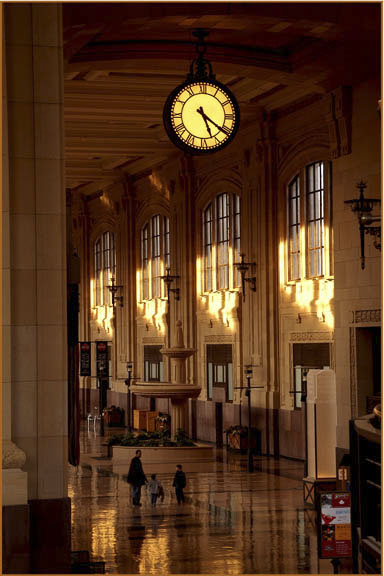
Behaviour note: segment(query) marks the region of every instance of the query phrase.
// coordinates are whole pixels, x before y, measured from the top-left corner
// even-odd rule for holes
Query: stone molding
[[[290,333],[289,338],[290,342],[323,341],[333,341],[334,337],[334,332],[323,332],[296,332]]]
[[[204,336],[204,342],[220,343],[224,342],[229,343],[234,343],[235,341],[234,337],[229,335],[210,335],[208,336]]]
[[[369,310],[355,310],[351,312],[353,317],[352,322],[353,324],[364,323],[381,323],[381,309],[371,309]]]
[[[24,465],[26,461],[26,454],[15,444],[10,440],[4,440],[2,444],[2,469],[21,469]]]
[[[163,337],[143,337],[142,339],[142,343],[145,344],[164,344],[166,343],[166,339]]]

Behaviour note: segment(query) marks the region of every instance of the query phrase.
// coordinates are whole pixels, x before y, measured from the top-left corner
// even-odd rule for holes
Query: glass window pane
[[[227,384],[227,400],[229,401],[233,401],[233,391],[232,372],[232,363],[229,363],[227,366],[228,381]]]

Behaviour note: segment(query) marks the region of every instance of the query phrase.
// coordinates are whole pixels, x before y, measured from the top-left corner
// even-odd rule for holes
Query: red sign
[[[349,557],[352,555],[351,528],[351,502],[350,493],[338,493],[324,493],[320,494],[320,516],[321,520],[319,524],[320,531],[319,538],[320,543],[319,548],[319,552],[320,558],[336,558]]]
[[[98,378],[108,378],[109,373],[108,356],[108,343],[105,341],[96,341],[96,369]]]

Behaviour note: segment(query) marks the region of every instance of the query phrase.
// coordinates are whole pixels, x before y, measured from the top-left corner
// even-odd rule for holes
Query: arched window
[[[240,197],[235,194],[221,193],[204,209],[202,226],[204,271],[204,291],[234,289],[240,285],[240,277],[233,263],[240,261]]]
[[[318,161],[308,165],[294,177],[288,186],[287,203],[287,235],[288,257],[288,281],[294,282],[304,278],[314,278],[321,277],[330,272],[331,264],[330,257],[327,264],[325,253],[330,253],[330,246],[326,246],[326,226],[328,230],[328,245],[331,238],[329,231],[330,221],[328,194],[329,185],[324,163]]]
[[[95,279],[95,306],[112,305],[110,290],[106,287],[111,284],[111,280],[112,276],[115,276],[116,268],[116,262],[115,249],[114,234],[108,231],[102,234],[96,241],[94,245],[94,257]]]
[[[166,295],[161,278],[166,272],[166,268],[170,267],[169,219],[158,214],[152,217],[141,230],[141,260],[142,282],[142,300],[165,297]]]

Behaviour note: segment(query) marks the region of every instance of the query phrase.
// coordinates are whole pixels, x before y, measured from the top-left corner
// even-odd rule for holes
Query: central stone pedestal
[[[169,357],[171,362],[170,375],[170,382],[150,382],[134,383],[131,388],[132,392],[139,395],[146,396],[171,399],[171,437],[174,438],[178,430],[182,430],[188,434],[188,399],[198,397],[202,389],[193,384],[186,384],[186,360],[197,351],[192,348],[185,348],[183,337],[182,324],[179,320],[177,323],[176,344],[173,348],[161,349],[160,352],[165,356]]]

